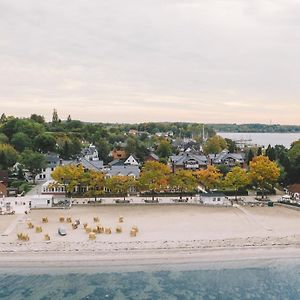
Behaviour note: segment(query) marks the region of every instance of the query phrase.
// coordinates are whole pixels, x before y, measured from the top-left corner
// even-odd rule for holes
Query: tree
[[[156,152],[157,152],[157,155],[161,158],[168,158],[172,153],[172,145],[166,140],[162,140],[159,145]]]
[[[3,123],[5,123],[7,121],[7,117],[6,117],[5,113],[2,113],[1,117],[0,118],[0,124]]]
[[[215,135],[207,140],[207,141],[204,145],[204,150],[205,154],[211,154],[209,153],[216,154],[220,153],[223,149],[227,148],[227,144],[225,140],[221,137],[217,135]]]
[[[67,122],[71,122],[72,121],[71,116],[69,113],[67,120]]]
[[[95,144],[97,148],[98,152],[99,159],[103,160],[105,162],[103,163],[108,163],[110,160],[109,154],[110,152],[110,146],[106,140],[104,139],[99,139]]]
[[[275,161],[276,159],[276,153],[274,148],[272,147],[270,146],[272,145],[268,145],[267,149],[266,150],[266,156],[268,156],[268,157],[271,161]]]
[[[236,198],[237,196],[237,191],[241,188],[246,187],[250,182],[249,176],[248,175],[246,171],[240,167],[236,166],[237,167],[233,167],[231,170],[226,176],[223,183],[226,188],[228,188],[233,189],[236,193]]]
[[[18,132],[13,135],[11,141],[12,145],[14,146],[17,151],[21,152],[23,151],[27,148],[31,148],[32,146],[32,142],[28,135],[22,132]]]
[[[52,124],[54,125],[58,123],[59,123],[59,119],[58,114],[56,109],[53,110],[52,119]]]
[[[220,184],[220,180],[222,176],[222,175],[220,172],[216,167],[212,166],[208,166],[208,168],[206,169],[200,170],[195,172],[195,175],[199,183],[204,186],[205,190],[209,190],[215,188]]]
[[[16,163],[18,158],[18,154],[17,152],[11,145],[7,144],[0,144],[0,169],[2,169],[6,170],[10,167],[11,167]]]
[[[135,186],[135,179],[131,176],[120,176],[116,175],[118,176],[113,176],[109,178],[106,179],[106,185],[105,183],[106,188],[110,190],[111,192],[115,194],[119,194],[123,196],[125,201],[125,199],[131,187]]]
[[[44,116],[35,114],[32,114],[30,118],[32,120],[38,123],[43,124],[45,123],[45,119]]]
[[[77,190],[80,194],[81,189],[80,188],[83,185],[87,185],[87,178],[85,175],[84,169],[82,165],[78,165],[73,165],[57,166],[54,170],[51,175],[54,180],[58,183],[64,185],[66,190],[66,193],[71,194],[75,193],[76,188],[78,188]]]
[[[88,170],[90,171],[86,172],[86,179],[87,193],[86,191],[87,196],[90,196],[95,197],[95,201],[96,199],[96,197],[101,195],[104,194],[105,181],[105,177],[103,173],[98,171]]]
[[[272,162],[268,157],[264,156],[260,155],[262,156],[256,156],[250,163],[250,170],[249,175],[252,182],[254,184],[262,191],[262,198],[264,197],[264,193],[265,189],[269,189],[274,187],[275,183],[278,181],[280,174],[280,169],[277,164],[276,162]]]
[[[21,156],[21,162],[24,166],[26,168],[29,170],[33,177],[33,183],[35,183],[35,178],[37,174],[41,173],[42,169],[46,168],[47,165],[45,157],[43,154],[36,152],[26,149],[28,150],[23,151],[22,155]]]
[[[42,152],[46,153],[47,152],[51,152],[55,151],[56,147],[56,141],[54,137],[51,133],[44,133],[40,134],[34,138],[34,145],[36,150]]]
[[[300,182],[300,140],[298,140],[291,145],[291,147],[288,152],[288,156],[290,163],[290,168],[287,170],[289,171],[288,173],[289,179],[291,183],[298,182]]]
[[[0,144],[7,144],[9,141],[8,137],[3,133],[0,133]]]
[[[254,157],[254,153],[252,149],[253,148],[250,148],[247,154],[247,159],[246,159],[248,166],[249,164],[252,160]]]
[[[197,181],[195,177],[192,172],[193,171],[185,170],[179,170],[174,173],[170,175],[169,184],[172,189],[180,192],[180,199],[182,199],[182,193],[184,193],[193,192],[197,187]]]
[[[139,180],[139,184],[141,188],[141,190],[145,191],[149,191],[152,192],[152,198],[154,201],[154,193],[156,192],[160,192],[166,189],[168,185],[168,182],[170,171],[169,167],[161,163],[153,161],[147,161],[144,165],[142,169],[141,175]]]
[[[237,151],[237,147],[236,142],[228,138],[225,138],[225,140],[227,144],[227,148],[230,153],[233,153]]]
[[[262,147],[259,147],[257,151],[257,156],[261,156],[262,154]]]

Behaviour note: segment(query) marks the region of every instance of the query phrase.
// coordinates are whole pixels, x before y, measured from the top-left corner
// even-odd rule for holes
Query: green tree
[[[9,141],[8,137],[3,133],[0,133],[0,144],[7,144]]]
[[[161,140],[161,141],[157,149],[157,155],[161,158],[168,158],[172,153],[172,145],[166,140]]]
[[[187,193],[195,191],[197,187],[197,181],[192,171],[186,170],[179,170],[174,173],[170,175],[169,184],[171,189],[180,192],[180,199],[182,199],[182,193]]]
[[[227,148],[230,153],[233,153],[237,151],[237,147],[236,142],[230,139],[226,138],[225,139],[225,140],[227,144]]]
[[[254,157],[255,156],[253,151],[251,147],[247,153],[247,159],[246,159],[248,166],[250,162],[251,162]]]
[[[0,118],[0,124],[3,123],[5,123],[7,121],[7,117],[6,117],[5,113],[2,113],[1,117]]]
[[[12,145],[14,146],[17,151],[21,152],[25,150],[26,148],[30,148],[32,147],[32,143],[31,140],[28,135],[22,132],[18,132],[13,135],[11,141]]]
[[[58,114],[56,109],[53,110],[52,119],[52,124],[54,125],[58,123],[59,123],[59,119]]]
[[[44,155],[40,153],[32,151],[33,150],[25,150],[21,155],[21,163],[25,166],[23,167],[27,168],[32,175],[33,177],[33,181],[35,184],[35,178],[40,172],[41,174],[42,169],[46,168],[47,165],[46,160]]]
[[[44,116],[35,114],[32,114],[30,118],[32,120],[38,123],[43,124],[45,123],[45,119]]]
[[[207,141],[204,145],[204,150],[205,154],[217,154],[221,152],[222,150],[227,148],[227,145],[226,140],[221,137],[217,135],[215,135],[207,140]]]
[[[55,151],[56,147],[56,141],[54,137],[51,133],[44,133],[37,135],[34,139],[34,144],[35,148],[37,151],[46,153],[47,152],[51,152]]]
[[[18,158],[18,154],[17,152],[11,145],[7,144],[0,144],[0,169],[6,170],[10,167],[11,167],[16,163]]]
[[[290,168],[288,168],[288,174],[289,180],[291,183],[300,182],[300,140],[298,140],[291,145],[291,147],[288,152],[288,156],[290,163]]]

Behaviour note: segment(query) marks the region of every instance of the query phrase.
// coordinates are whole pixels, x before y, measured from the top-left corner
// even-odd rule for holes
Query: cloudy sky
[[[34,112],[45,115],[47,119],[51,118],[53,107],[57,109],[62,120],[69,114],[74,118],[88,121],[119,122],[170,121],[222,122],[239,123],[254,122],[267,123],[300,124],[300,0],[92,0],[53,0],[49,1],[31,0],[0,0],[0,111],[18,116],[27,116]]]

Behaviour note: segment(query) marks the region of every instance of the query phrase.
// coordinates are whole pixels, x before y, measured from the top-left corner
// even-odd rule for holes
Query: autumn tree
[[[216,135],[207,140],[203,147],[205,154],[211,154],[209,153],[215,154],[220,153],[223,149],[227,148],[227,143],[225,139],[220,136]]]
[[[237,196],[237,192],[239,189],[244,187],[248,185],[250,182],[249,176],[246,170],[245,170],[240,167],[236,166],[237,167],[233,167],[230,172],[228,172],[223,182],[223,185],[227,188],[233,189],[236,193],[236,198]]]
[[[200,170],[195,172],[195,175],[199,183],[204,186],[205,190],[209,190],[217,187],[218,186],[219,186],[222,175],[218,169],[216,167],[212,166],[208,166],[208,168],[206,169]]]
[[[262,191],[262,198],[264,197],[264,193],[265,189],[269,189],[273,187],[278,180],[280,175],[280,169],[277,164],[276,162],[272,162],[268,157],[264,156],[260,155],[262,156],[256,156],[250,163],[250,170],[249,175],[252,182],[254,184]]]
[[[146,191],[151,191],[152,193],[152,198],[154,201],[154,196],[155,192],[160,192],[164,190],[168,187],[168,183],[170,171],[169,167],[166,165],[158,162],[152,161],[147,161],[142,169],[141,175],[139,181],[139,183],[141,190]]]
[[[106,179],[106,183],[105,184],[106,188],[110,190],[111,192],[115,194],[119,194],[123,196],[125,201],[125,199],[127,195],[130,190],[130,188],[134,187],[136,183],[134,178],[131,176],[122,176],[116,175],[118,176],[113,176],[109,178]]]
[[[159,145],[156,152],[157,152],[158,156],[162,158],[168,158],[172,153],[172,145],[166,140],[162,140]]]
[[[197,181],[192,171],[186,170],[179,170],[174,173],[170,175],[169,184],[171,189],[180,192],[180,199],[182,199],[182,193],[184,193],[193,192],[197,187]]]
[[[67,165],[63,166],[57,166],[52,173],[52,177],[57,183],[62,184],[64,185],[67,193],[72,194],[74,193],[76,187],[78,187],[78,191],[80,192],[80,187],[84,184],[86,184],[86,179],[84,169],[82,165]]]
[[[101,195],[104,194],[105,182],[105,177],[103,173],[98,171],[90,170],[87,172],[86,173],[85,182],[87,189],[86,195],[88,196],[95,197],[95,201],[96,199],[96,197]]]

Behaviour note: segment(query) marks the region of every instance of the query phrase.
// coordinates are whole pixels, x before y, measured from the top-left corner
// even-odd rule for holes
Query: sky
[[[50,121],[54,107],[63,120],[70,114],[73,119],[96,122],[120,122],[183,121],[213,123],[261,123],[300,124],[300,0],[100,0],[53,0],[49,1],[31,0],[0,0],[0,113],[24,117],[34,113],[42,114]]]

